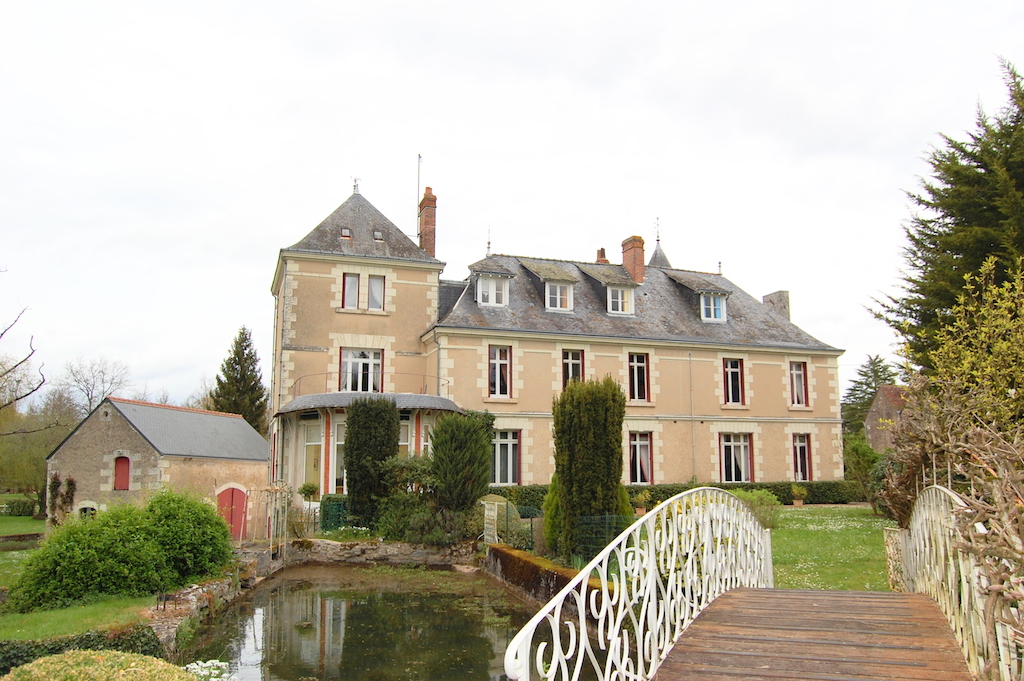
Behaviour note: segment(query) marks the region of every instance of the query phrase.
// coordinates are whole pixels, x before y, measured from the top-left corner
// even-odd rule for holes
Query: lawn
[[[155,595],[135,598],[121,597],[110,597],[88,604],[58,610],[38,611],[27,613],[7,613],[0,615],[0,639],[42,639],[131,624],[146,621],[141,612],[156,603]]]
[[[0,536],[40,533],[45,532],[46,520],[35,520],[30,517],[24,516],[14,516],[0,515]]]
[[[858,505],[844,506],[821,506],[785,507],[780,513],[776,529],[772,530],[772,538],[775,586],[781,588],[820,589],[870,591],[888,591],[883,534],[883,527],[895,525],[891,521],[872,515],[870,507]]]

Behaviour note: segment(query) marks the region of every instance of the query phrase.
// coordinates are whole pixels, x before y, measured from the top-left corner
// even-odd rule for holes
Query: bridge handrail
[[[1010,612],[1003,599],[989,599],[989,582],[973,555],[958,548],[957,514],[965,510],[967,505],[956,493],[943,486],[933,485],[923,490],[918,496],[911,516],[909,529],[898,531],[898,549],[902,555],[902,562],[890,558],[889,563],[902,563],[902,577],[895,586],[911,592],[925,593],[936,601],[944,613],[962,649],[972,674],[983,679],[985,670],[993,665],[999,670],[992,678],[1019,680],[1024,677],[1023,648],[1020,633],[1007,622],[1019,622],[1019,613]],[[1005,612],[992,611],[986,618],[986,609],[1005,610]],[[887,550],[891,552],[895,548],[887,541]]]
[[[772,587],[773,581],[770,534],[738,498],[718,488],[703,487],[689,490],[664,501],[628,528],[606,547],[522,628],[509,644],[505,656],[505,672],[510,680],[528,680],[534,670],[540,679],[577,680],[587,664],[596,672],[598,679],[650,680],[684,629],[717,595],[737,587]],[[530,652],[539,629],[550,638]],[[607,654],[602,662],[599,651]]]

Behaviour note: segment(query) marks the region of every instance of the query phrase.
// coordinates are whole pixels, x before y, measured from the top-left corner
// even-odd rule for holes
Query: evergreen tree
[[[460,512],[472,509],[477,500],[488,493],[491,474],[491,458],[494,415],[486,412],[472,412],[467,415],[449,414],[439,419],[432,433],[432,471],[434,478],[438,508],[454,512]]]
[[[400,422],[399,411],[392,400],[378,397],[353,401],[347,409],[346,434],[343,453],[346,471],[349,506],[349,512],[361,526],[372,527],[376,524],[380,504],[390,493],[384,462],[398,455],[399,449]]]
[[[988,256],[995,256],[997,282],[1005,281],[1024,252],[1024,83],[1013,66],[1004,61],[1003,66],[1010,102],[993,118],[979,108],[975,130],[964,142],[942,135],[943,145],[928,154],[933,178],[924,182],[922,193],[909,195],[918,210],[905,230],[910,243],[905,250],[907,272],[904,276],[904,293],[881,304],[879,315],[907,339],[910,360],[929,371],[933,365],[929,355],[937,346],[936,333],[952,320],[952,310],[964,286],[966,274],[977,272]]]
[[[844,431],[848,433],[862,433],[864,429],[864,420],[879,387],[883,385],[891,385],[896,382],[897,374],[896,369],[879,355],[868,356],[866,361],[857,369],[857,377],[850,385],[843,397],[841,405]]]
[[[251,426],[265,437],[268,429],[267,418],[268,393],[262,382],[262,375],[259,365],[259,359],[252,343],[250,331],[243,325],[234,341],[229,355],[223,362],[220,372],[216,377],[216,385],[210,396],[212,408],[217,411],[242,415]]]
[[[621,388],[609,375],[602,381],[571,381],[553,403],[556,472],[559,478],[560,505],[562,525],[557,547],[564,557],[576,553],[579,517],[615,515],[619,512],[619,491],[622,474],[622,425],[625,413],[625,397]]]

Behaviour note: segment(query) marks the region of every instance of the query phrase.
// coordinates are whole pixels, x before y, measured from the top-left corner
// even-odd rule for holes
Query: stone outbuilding
[[[150,495],[160,490],[191,491],[217,504],[219,512],[229,524],[234,539],[260,537],[265,519],[256,516],[250,500],[256,490],[266,489],[268,482],[269,445],[266,440],[239,415],[185,408],[109,397],[102,401],[47,458],[47,480],[56,473],[64,480],[73,477],[77,485],[73,512],[86,513],[121,503],[143,504]]]

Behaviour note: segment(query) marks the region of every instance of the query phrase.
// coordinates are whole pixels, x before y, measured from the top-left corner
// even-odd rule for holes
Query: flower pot
[[[795,499],[794,497],[793,502],[793,506],[795,507],[799,507],[803,505],[803,499]]]

